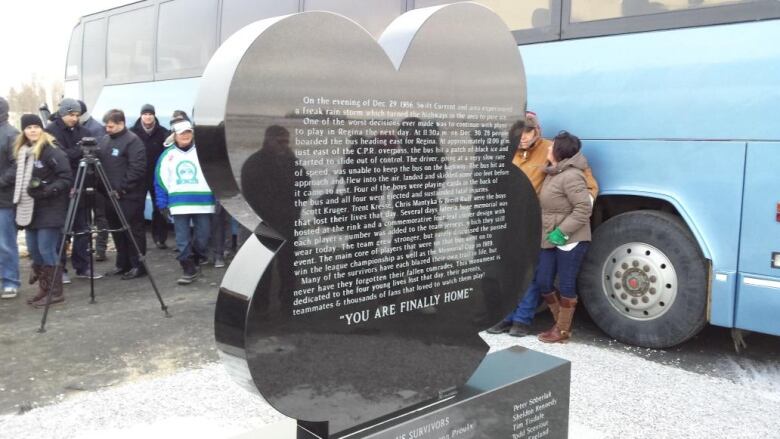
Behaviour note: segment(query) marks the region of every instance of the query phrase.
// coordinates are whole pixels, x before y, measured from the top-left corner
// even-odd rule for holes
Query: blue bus
[[[593,242],[580,275],[579,294],[594,322],[611,337],[629,344],[657,348],[673,346],[691,338],[708,323],[724,327],[780,335],[780,122],[772,109],[780,97],[780,4],[773,0],[479,0],[502,16],[515,36],[527,72],[528,108],[538,114],[548,138],[564,128],[580,136],[601,189],[592,217]],[[450,2],[437,0],[281,0],[262,2],[251,0],[145,0],[83,17],[73,31],[66,65],[66,96],[80,96],[97,115],[114,106],[133,114],[146,102],[154,103],[164,124],[174,109],[191,110],[204,67],[219,44],[241,27],[259,19],[307,10],[328,10],[351,17],[377,37],[391,20],[408,10]]]

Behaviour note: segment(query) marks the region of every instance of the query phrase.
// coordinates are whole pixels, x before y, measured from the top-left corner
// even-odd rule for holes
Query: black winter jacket
[[[41,186],[35,190],[28,190],[29,194],[35,199],[34,204],[32,222],[26,228],[32,229],[51,228],[62,228],[64,224],[68,206],[70,190],[73,180],[68,157],[62,149],[47,144],[43,149],[39,158],[35,163],[33,170],[32,177],[41,180]]]
[[[160,125],[159,121],[155,116],[155,128],[148,134],[144,129],[140,118],[138,118],[131,130],[144,143],[146,154],[146,188],[152,193],[154,193],[154,173],[157,162],[164,149],[163,143],[170,134],[169,130]]]
[[[59,146],[67,155],[69,159],[71,169],[74,173],[82,156],[81,148],[78,146],[78,142],[84,137],[89,137],[88,131],[79,124],[71,128],[66,126],[62,119],[58,117],[47,125],[45,131],[54,136]]]
[[[0,122],[0,208],[13,208],[13,197],[15,181],[16,165],[13,156],[13,145],[20,132],[6,122]]]
[[[138,200],[144,200],[147,190],[145,185],[146,169],[146,155],[143,143],[136,135],[126,129],[117,134],[104,136],[100,141],[98,154],[112,188],[120,194],[120,198]]]

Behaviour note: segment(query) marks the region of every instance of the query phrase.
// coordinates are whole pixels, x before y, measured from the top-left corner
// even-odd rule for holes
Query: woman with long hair
[[[548,304],[555,321],[553,327],[538,336],[540,341],[549,343],[564,342],[571,337],[571,325],[574,312],[577,303],[576,280],[582,261],[591,241],[590,219],[592,206],[584,171],[589,167],[587,161],[581,151],[581,142],[577,137],[567,132],[563,131],[555,137],[553,144],[549,146],[547,158],[549,165],[545,169],[546,174],[539,193],[539,197],[542,214],[543,235],[538,265],[534,283]],[[557,274],[559,282],[559,294],[553,289],[553,282]]]
[[[68,157],[57,145],[53,137],[43,131],[43,123],[38,116],[31,114],[24,114],[21,119],[22,132],[17,139],[14,146],[14,154],[17,166],[15,187],[13,200],[16,206],[16,224],[25,229],[27,248],[33,260],[33,270],[39,281],[39,290],[35,296],[26,301],[37,308],[45,306],[49,289],[53,290],[51,304],[64,302],[61,269],[59,265],[57,247],[60,242],[68,204],[68,194],[73,180]]]

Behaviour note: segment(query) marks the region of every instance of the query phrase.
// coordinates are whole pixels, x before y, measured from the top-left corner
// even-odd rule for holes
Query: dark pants
[[[106,212],[107,206],[110,202],[99,192],[95,194],[94,201],[94,221],[99,230],[104,230],[109,228]],[[100,252],[105,252],[107,248],[108,232],[104,231],[105,232],[99,232],[95,240],[95,249]]]
[[[211,220],[209,247],[209,253],[213,259],[224,258],[225,254],[225,246],[229,231],[231,226],[230,222],[231,218],[225,209],[218,203],[215,207],[215,213]]]
[[[152,215],[151,230],[154,243],[166,243],[168,232],[168,223],[161,211],[157,207],[154,187],[153,186],[148,190],[152,200]]]
[[[141,253],[145,255],[146,251],[146,238],[144,226],[144,199],[136,200],[120,199],[119,202],[120,207],[130,227],[130,232],[138,245]],[[142,268],[136,251],[126,232],[113,232],[112,236],[117,249],[116,267],[126,271],[132,268]],[[119,217],[116,213],[113,208],[109,208],[106,213],[109,225],[112,229],[118,229],[122,227]]]
[[[559,284],[559,291],[561,296],[567,298],[576,298],[576,282],[578,273],[583,259],[589,247],[590,242],[580,242],[575,248],[569,251],[564,251],[557,248],[547,249],[542,249],[540,254],[539,261],[534,282],[541,294],[546,294],[553,290],[554,282],[557,273]]]
[[[84,234],[73,237],[72,241],[71,258],[72,265],[77,274],[85,274],[89,272],[89,266],[90,262],[88,250],[89,240],[89,235]],[[88,230],[87,214],[87,210],[81,202],[82,206],[77,208],[72,229],[72,232],[77,233],[83,232]],[[63,267],[66,267],[67,255],[63,252],[61,260]],[[57,247],[57,251],[61,250]]]

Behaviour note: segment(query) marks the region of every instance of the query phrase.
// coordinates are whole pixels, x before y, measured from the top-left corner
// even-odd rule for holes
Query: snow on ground
[[[780,438],[780,368],[773,366],[753,367],[735,363],[727,366],[741,369],[736,381],[688,372],[670,365],[656,363],[628,353],[573,341],[564,345],[544,345],[532,337],[518,338],[484,335],[492,350],[499,350],[517,344],[572,361],[570,437],[575,439],[684,438]],[[232,382],[220,364],[212,364],[199,369],[182,371],[162,378],[142,380],[115,388],[77,395],[55,405],[35,409],[21,415],[11,415],[0,418],[0,438],[71,438],[86,439],[109,438],[127,439],[141,437],[146,439],[180,437],[191,439],[233,437],[245,431],[286,420],[259,398],[245,391]]]

